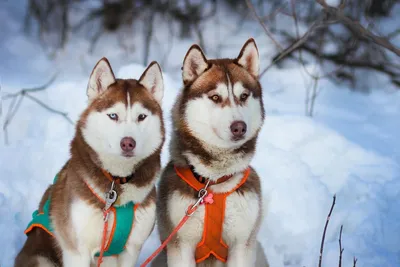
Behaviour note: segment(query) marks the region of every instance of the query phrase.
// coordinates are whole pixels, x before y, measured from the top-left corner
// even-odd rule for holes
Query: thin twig
[[[4,140],[7,145],[8,143],[8,127],[12,121],[20,107],[24,98],[26,97],[30,99],[39,105],[43,108],[50,112],[61,116],[72,125],[73,121],[69,118],[67,113],[57,110],[51,107],[42,101],[35,97],[30,94],[36,93],[47,89],[54,81],[57,75],[54,75],[48,82],[41,86],[34,88],[27,89],[23,89],[15,93],[6,94],[2,96],[1,101],[11,99],[11,101],[8,107],[7,113],[4,120],[2,128],[4,133]]]
[[[310,107],[309,108],[309,113],[307,115],[311,117],[313,116],[314,108],[315,105],[315,101],[317,97],[321,90],[318,90],[318,85],[320,78],[318,77],[313,77],[314,81],[313,91],[312,91]]]
[[[68,113],[62,112],[57,110],[53,108],[52,108],[40,100],[28,94],[25,94],[25,96],[38,104],[45,109],[51,112],[59,115],[65,118],[69,123],[73,124],[73,121],[68,117]]]
[[[17,97],[16,97],[14,98],[13,98],[8,108],[7,115],[6,113],[5,119],[3,125],[3,130],[5,139],[5,143],[8,144],[8,134],[7,129],[10,119],[9,121],[10,116],[14,113],[13,111],[16,103],[17,101]]]
[[[58,74],[57,72],[55,75],[53,75],[51,79],[43,85],[35,88],[25,89],[23,89],[15,93],[12,93],[6,94],[1,98],[4,100],[20,95],[24,95],[26,93],[30,93],[42,91],[47,89],[55,80]]]
[[[287,4],[287,2],[284,3],[279,7],[274,10],[269,14],[265,16],[261,17],[260,16],[261,21],[268,21],[273,19],[280,13],[282,13]]]
[[[353,267],[356,267],[356,264],[358,259],[355,257],[353,259]]]
[[[341,225],[339,237],[339,254],[340,252],[339,257],[339,266],[337,267],[342,267],[342,253],[343,255],[344,248],[342,248],[342,235],[343,225]]]
[[[268,36],[278,48],[280,52],[284,50],[282,46],[278,43],[271,32],[266,26],[263,22],[259,15],[257,13],[255,9],[253,4],[252,4],[250,0],[246,0],[247,5],[248,7],[252,12],[255,17],[258,21],[260,25],[261,25],[265,32]]]
[[[293,43],[288,47],[282,51],[281,52],[270,64],[270,65],[265,68],[262,72],[260,76],[264,75],[270,68],[283,58],[297,49],[305,43],[314,31],[320,28],[325,27],[325,25],[321,24],[320,21],[315,21],[311,26],[306,33],[303,34],[298,40]]]
[[[388,39],[391,39],[395,37],[400,34],[400,28],[388,34]]]
[[[326,221],[322,237],[320,249],[319,263],[318,267],[321,267],[322,265],[322,258],[324,246],[324,242],[327,229],[331,216],[333,209],[335,205],[336,199],[336,195],[333,196],[333,201],[328,215]]]

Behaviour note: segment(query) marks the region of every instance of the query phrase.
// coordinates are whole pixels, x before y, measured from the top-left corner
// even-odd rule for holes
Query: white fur
[[[208,151],[212,153],[218,159],[213,161],[209,164],[205,165],[199,157],[189,152],[185,152],[184,154],[188,160],[191,165],[195,166],[195,171],[203,176],[208,178],[212,180],[216,180],[221,177],[225,175],[240,172],[244,170],[248,167],[253,156],[253,152],[245,155],[241,154],[232,154],[226,153],[226,150],[224,150],[207,146]]]
[[[212,91],[211,96],[214,93],[218,94],[222,99],[222,101],[226,101],[226,100],[229,96],[229,91],[227,85],[223,83],[219,83],[216,88],[216,89]]]
[[[75,240],[77,247],[77,251],[72,251],[63,245],[62,238],[60,243],[63,254],[63,259],[66,267],[79,266],[89,266],[96,263],[98,259],[94,256],[100,249],[104,224],[102,210],[90,205],[84,201],[76,198],[71,205],[71,214],[70,218],[72,228],[70,233],[75,233]],[[134,266],[136,262],[143,244],[150,234],[154,226],[155,220],[155,202],[144,208],[139,206],[136,211],[131,233],[126,244],[126,250],[116,257],[105,257],[102,266],[116,266],[127,267]],[[108,230],[107,237],[111,232],[114,221],[114,212],[109,212]],[[59,241],[61,236],[58,236]]]
[[[182,77],[184,82],[191,82],[194,80],[201,74],[205,71],[208,66],[203,53],[199,47],[192,47],[189,51],[185,58],[183,65]]]
[[[127,107],[122,103],[117,103],[110,108],[101,112],[94,111],[89,114],[85,126],[81,129],[85,140],[97,153],[99,158],[102,163],[102,167],[114,175],[124,177],[130,175],[134,170],[134,166],[154,152],[160,145],[162,141],[161,124],[162,118],[154,114],[140,103],[136,102],[131,107]],[[134,150],[134,156],[129,158],[123,157],[120,142],[123,137],[132,137],[136,142],[136,146]],[[119,116],[118,122],[111,120],[106,114],[115,113]],[[137,117],[141,114],[147,115],[146,119],[139,122]]]
[[[126,251],[119,256],[121,259],[119,260],[120,264],[119,266],[123,267],[134,266],[138,258],[142,246],[147,239],[151,233],[155,224],[156,214],[156,207],[155,203],[151,203],[150,205],[145,208],[140,207],[136,210],[135,215],[135,221],[131,235],[126,245],[127,247]]]
[[[230,106],[226,106],[222,107],[209,99],[207,95],[203,95],[203,97],[192,100],[187,103],[184,116],[185,120],[195,137],[202,141],[205,146],[227,149],[233,149],[239,147],[256,135],[258,130],[262,125],[262,120],[261,99],[255,98],[250,94],[246,102],[243,106],[237,105],[234,101],[230,101]],[[226,96],[231,95],[237,97],[241,97],[238,93],[246,90],[240,82],[233,85],[233,89],[228,79],[228,84],[218,84],[217,91],[226,91],[220,95]],[[244,139],[237,141],[233,141],[230,126],[235,121],[244,121],[248,127]]]
[[[254,41],[254,39],[246,44],[245,45],[242,49],[243,54],[238,59],[238,63],[248,70],[249,73],[256,77],[258,77],[259,73],[259,64],[260,66],[259,59],[259,55],[258,50]]]
[[[260,212],[260,200],[255,193],[248,192],[244,195],[233,192],[226,198],[226,206],[223,230],[223,240],[229,247],[229,253],[228,266],[254,266],[254,246],[256,240],[252,240],[251,237]],[[204,216],[205,208],[202,204],[190,218],[178,233],[179,247],[174,247],[174,244],[169,245],[167,250],[168,256],[168,267],[187,266],[195,266],[193,257],[196,246],[202,237],[204,226]],[[183,217],[188,206],[194,203],[193,199],[180,194],[177,190],[168,198],[168,211],[172,223],[175,227]],[[229,188],[218,185],[211,186],[210,189],[216,192],[225,191],[229,191],[236,186],[243,176],[242,172],[233,177]]]
[[[153,95],[157,102],[161,105],[161,103],[163,96],[164,89],[163,80],[161,69],[158,63],[152,63],[144,73],[144,75],[140,78],[139,82]]]
[[[147,196],[152,189],[154,185],[154,183],[153,182],[139,188],[137,186],[128,183],[121,185],[123,192],[119,197],[118,202],[119,205],[123,205],[131,201],[135,203],[141,203]],[[155,178],[154,181],[156,180]]]
[[[108,89],[108,88],[111,84],[115,83],[115,78],[108,62],[103,58],[98,62],[94,68],[90,77],[87,89],[87,95],[90,101]]]
[[[39,267],[52,267],[57,266],[53,263],[48,259],[44,257],[40,256],[38,256],[37,259],[37,263]]]

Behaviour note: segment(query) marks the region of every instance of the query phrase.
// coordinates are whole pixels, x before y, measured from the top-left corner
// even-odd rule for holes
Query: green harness
[[[110,208],[114,215],[114,220],[111,233],[107,247],[104,252],[104,256],[112,256],[117,255],[124,251],[126,243],[130,235],[133,223],[134,217],[135,204],[132,202],[130,202],[125,205],[121,206],[115,206]],[[45,203],[43,207],[43,212],[41,213],[37,210],[34,211],[32,215],[32,219],[25,230],[25,234],[27,234],[35,228],[38,227],[43,229],[52,236],[54,231],[50,218],[49,214],[50,204],[50,197]],[[57,181],[58,176],[56,175],[54,179],[53,184]],[[99,252],[94,255],[99,257]]]

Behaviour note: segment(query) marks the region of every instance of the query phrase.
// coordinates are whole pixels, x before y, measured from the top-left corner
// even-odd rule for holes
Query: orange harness
[[[246,182],[250,172],[250,167],[244,172],[244,176],[237,186],[228,192],[222,193],[214,193],[211,189],[207,189],[209,193],[213,193],[213,203],[205,205],[204,226],[202,238],[196,248],[195,255],[196,263],[202,262],[212,254],[219,260],[226,263],[228,256],[228,247],[223,240],[222,235],[225,212],[226,198]],[[204,184],[198,181],[189,168],[181,168],[175,167],[175,170],[178,176],[194,189],[198,191],[204,188]],[[224,177],[222,178],[222,182],[228,180]]]

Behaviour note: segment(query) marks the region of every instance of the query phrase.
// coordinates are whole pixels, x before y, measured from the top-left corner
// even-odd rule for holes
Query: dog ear
[[[255,77],[258,78],[259,72],[259,55],[257,47],[254,39],[250,37],[246,42],[242,48],[237,59],[237,63],[247,70],[247,71]]]
[[[199,46],[197,45],[192,45],[188,51],[184,59],[182,70],[182,76],[184,85],[190,84],[205,71],[208,67],[207,59],[206,58],[203,52]]]
[[[162,100],[164,92],[164,86],[162,73],[161,69],[159,65],[156,61],[152,61],[149,65],[145,71],[144,71],[139,80],[139,83],[143,85],[153,96],[160,105],[161,105]]]
[[[89,81],[87,88],[87,95],[90,101],[91,100],[92,100],[96,97],[102,93],[107,90],[110,85],[116,82],[112,69],[108,60],[105,57],[98,61],[98,62],[94,68],[90,76]]]

